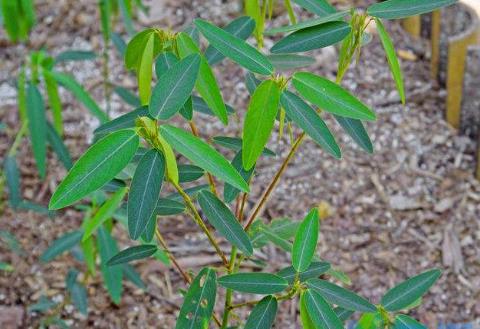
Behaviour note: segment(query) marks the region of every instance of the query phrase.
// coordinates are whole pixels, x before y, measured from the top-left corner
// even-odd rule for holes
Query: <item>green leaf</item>
[[[212,71],[207,61],[203,55],[201,55],[199,48],[187,34],[182,32],[177,36],[176,43],[180,56],[183,58],[191,54],[200,54],[201,58],[200,67],[196,83],[195,84],[195,88],[211,110],[220,119],[223,124],[227,125],[228,123],[227,111],[219,88]]]
[[[56,81],[49,70],[44,69],[42,70],[49,103],[52,114],[54,126],[59,135],[63,135],[63,122],[62,115],[61,110],[62,112],[62,106],[60,98],[58,91],[58,86]]]
[[[367,10],[368,15],[375,17],[386,19],[397,19],[427,13],[442,7],[451,5],[457,2],[457,0],[432,0],[428,1],[418,0],[388,0],[380,3],[376,3],[368,7]]]
[[[372,329],[383,328],[385,325],[383,321],[382,316],[379,312],[374,312],[376,313],[364,313],[360,318],[355,327],[355,329]]]
[[[118,86],[114,88],[113,92],[117,94],[120,98],[128,104],[136,108],[140,107],[141,105],[140,99],[133,93],[128,89],[120,86]]]
[[[291,253],[293,246],[293,244],[288,240],[281,237],[277,234],[271,231],[266,227],[263,229],[263,233],[267,239],[277,246],[283,250],[288,253]]]
[[[240,138],[234,137],[220,136],[217,136],[213,137],[213,142],[219,145],[224,147],[235,151],[238,152],[242,149],[242,139]],[[267,148],[263,148],[262,155],[267,156],[276,156],[275,152]]]
[[[307,289],[304,296],[305,300],[306,309],[311,320],[315,328],[336,329],[343,329],[343,325],[335,313],[325,299],[319,294],[311,289]]]
[[[175,329],[207,329],[209,326],[210,320],[212,316],[216,297],[216,274],[211,268],[203,268],[195,278],[189,288],[185,296],[184,301],[179,314]]]
[[[248,91],[251,96],[260,84],[262,81],[256,78],[254,74],[251,72],[247,71],[247,72],[245,75],[245,83]]]
[[[162,49],[160,40],[155,29],[151,28],[140,32],[135,35],[129,42],[126,48],[125,53],[125,65],[127,69],[132,70],[139,71],[141,63],[144,50],[151,36],[154,36],[153,53],[152,59],[154,58],[160,53]]]
[[[73,303],[75,306],[82,314],[87,315],[88,311],[88,303],[87,292],[84,286],[78,282],[74,282],[68,289]]]
[[[137,118],[144,116],[148,116],[148,107],[144,106],[136,109],[132,111],[118,117],[110,121],[103,124],[96,129],[95,128],[94,134],[98,136],[104,136],[110,133],[127,128],[131,128],[135,127],[135,122]]]
[[[293,80],[293,84],[297,90],[303,97],[323,110],[337,115],[354,119],[373,121],[377,119],[375,113],[364,104],[340,86],[329,80],[307,72],[294,73]]]
[[[117,50],[120,55],[121,55],[124,59],[127,46],[121,35],[115,32],[113,32],[112,34],[111,32],[111,37],[113,44]]]
[[[372,143],[364,126],[360,120],[348,118],[336,115],[333,116],[336,120],[345,131],[353,140],[354,142],[364,150],[369,153],[373,153],[373,147]]]
[[[128,228],[130,236],[133,240],[138,239],[144,230],[155,211],[163,180],[165,173],[165,159],[163,155],[153,148],[143,156],[140,161],[133,177],[130,189],[128,201]]]
[[[202,184],[193,187],[184,189],[184,192],[192,198],[195,199],[198,193],[204,190],[209,190],[211,185],[207,184]],[[183,198],[177,191],[166,196],[167,199],[179,202],[183,200]]]
[[[224,276],[218,279],[218,283],[226,288],[241,292],[259,294],[271,294],[281,292],[288,286],[288,282],[284,279],[276,275],[268,273],[255,273],[237,273]]]
[[[86,241],[105,221],[111,218],[126,194],[128,189],[125,186],[113,194],[111,198],[104,203],[97,211],[94,216],[84,221],[82,225],[84,232],[83,236],[82,241]]]
[[[200,178],[204,175],[204,170],[198,166],[186,164],[183,164],[178,166],[179,174],[179,181],[180,183],[191,182],[196,180]]]
[[[112,266],[114,265],[126,263],[135,260],[146,258],[154,254],[157,250],[157,245],[145,244],[144,245],[140,245],[127,248],[118,253],[110,259],[107,263],[108,266]]]
[[[159,54],[156,61],[155,66],[155,70],[157,78],[158,79],[176,64],[180,61],[179,60],[176,55],[172,52],[171,51],[167,51]]]
[[[441,271],[437,269],[432,269],[410,278],[394,287],[385,294],[381,300],[381,303],[386,311],[392,312],[400,310],[407,307],[425,294],[441,275]]]
[[[191,121],[193,118],[193,100],[192,96],[189,96],[187,100],[179,111],[179,112],[187,121]]]
[[[152,69],[153,62],[154,58],[154,49],[155,35],[151,34],[149,37],[144,49],[142,55],[137,74],[138,82],[139,97],[142,105],[148,105],[150,99],[151,91]]]
[[[302,282],[312,278],[316,278],[330,269],[330,264],[327,262],[320,261],[322,262],[312,262],[308,268],[304,271],[299,273],[299,280]],[[275,273],[289,282],[289,284],[292,284],[297,274],[297,272],[293,266],[289,266]]]
[[[26,71],[24,66],[21,67],[17,81],[17,98],[18,110],[21,122],[24,123],[27,118],[26,97],[26,82],[27,80],[26,75]]]
[[[179,175],[177,163],[176,158],[170,143],[165,140],[160,130],[157,137],[163,154],[165,158],[166,166],[166,175],[169,180],[175,183],[179,183]]]
[[[294,2],[303,8],[310,12],[319,16],[322,16],[330,14],[335,12],[336,11],[334,7],[333,6],[329,4],[327,0],[293,0]]]
[[[52,71],[52,74],[57,83],[61,85],[72,93],[91,113],[93,115],[98,118],[101,123],[103,123],[109,120],[108,116],[103,112],[92,97],[88,93],[74,78],[69,75],[63,73]]]
[[[311,57],[293,54],[274,54],[266,56],[272,64],[276,70],[283,71],[301,68],[309,66],[314,63],[315,63],[315,59]]]
[[[8,187],[9,195],[9,200],[11,205],[14,209],[21,203],[22,199],[20,188],[20,175],[15,156],[6,156],[4,163],[4,170],[6,182]]]
[[[309,212],[300,225],[295,236],[292,252],[292,266],[299,272],[304,272],[310,265],[315,252],[318,239],[319,222],[318,209],[314,208]]]
[[[381,20],[376,18],[375,20],[377,29],[384,49],[386,54],[387,60],[402,102],[402,104],[405,104],[405,95],[403,79],[402,72],[400,66],[394,47],[393,43],[388,34]]]
[[[69,61],[76,61],[91,60],[96,59],[97,56],[95,52],[91,51],[77,50],[68,50],[62,52],[55,57],[55,62],[58,63]]]
[[[257,303],[251,312],[249,316],[245,325],[245,329],[267,329],[271,328],[275,320],[276,315],[278,306],[277,299],[273,296],[270,295],[265,297]]]
[[[160,127],[161,133],[170,145],[174,146],[176,150],[196,165],[245,192],[250,191],[247,184],[240,175],[226,159],[212,147],[193,135],[181,129],[168,125],[164,125]]]
[[[139,139],[133,130],[122,130],[108,135],[100,140],[89,148],[79,160],[75,163],[66,176],[57,188],[50,201],[49,206],[49,210],[59,209],[72,204],[92,192],[103,186],[117,175],[130,161],[134,155],[139,145]]]
[[[246,16],[242,16],[237,18],[224,27],[225,31],[243,40],[245,40],[251,35],[255,28],[255,21],[250,17]],[[211,45],[205,50],[205,56],[209,64],[213,65],[223,60],[225,56]]]
[[[315,110],[314,110],[298,96],[288,91],[284,91],[281,98],[281,103],[286,112],[287,115],[304,130],[307,135],[308,135],[327,152],[337,158],[341,158],[341,151],[334,137],[325,123],[320,117]]]
[[[47,139],[50,145],[56,154],[67,170],[69,170],[73,165],[71,157],[68,150],[63,142],[63,141],[53,126],[47,121]]]
[[[134,267],[128,264],[124,264],[123,267],[123,272],[125,276],[126,279],[130,281],[134,284],[139,288],[146,291],[147,287],[146,285],[143,281],[138,273],[134,268]]]
[[[344,322],[354,314],[354,311],[342,308],[343,307],[336,307],[334,310],[335,313],[340,320]]]
[[[191,54],[172,66],[168,71],[161,75],[153,91],[150,102],[149,111],[152,116],[161,120],[166,120],[172,117],[185,103],[189,97],[193,89],[198,74],[200,62],[200,56],[196,54]]]
[[[280,27],[267,30],[265,32],[266,35],[271,35],[279,33],[292,32],[300,30],[305,28],[317,26],[328,22],[340,20],[344,17],[350,13],[349,9],[344,11],[336,12],[323,16],[307,20],[290,25]]]
[[[35,84],[29,83],[27,89],[27,114],[30,133],[30,142],[31,140],[35,160],[40,176],[44,179],[46,172],[46,151],[47,123],[43,98]]]
[[[63,235],[59,238],[53,241],[49,247],[44,251],[40,257],[41,262],[48,262],[52,260],[59,255],[65,252],[70,250],[81,241],[83,233],[80,229],[75,231],[71,231]]]
[[[278,111],[281,91],[277,84],[271,80],[266,80],[258,86],[251,98],[247,113],[245,117],[243,133],[242,154],[242,161],[243,167],[247,170],[252,168],[261,154],[271,134],[274,124],[276,116]]]
[[[135,29],[133,25],[132,14],[132,5],[129,0],[119,0],[118,3],[122,17],[123,17],[123,21],[125,28],[125,29],[129,35],[133,35],[135,33]]]
[[[30,312],[43,312],[48,311],[48,310],[53,308],[53,307],[58,304],[54,302],[50,299],[43,295],[42,294],[36,303],[29,305],[27,309],[29,313]]]
[[[98,231],[97,247],[100,253],[101,265],[101,270],[104,283],[113,302],[118,305],[120,302],[122,291],[122,280],[123,274],[122,267],[118,265],[114,266],[108,266],[107,263],[114,255],[118,253],[118,248],[116,243],[108,231],[103,225]]]
[[[427,329],[427,327],[414,319],[406,315],[400,314],[395,317],[393,329]]]
[[[301,292],[300,299],[300,316],[302,327],[304,329],[316,329],[316,328],[311,319],[308,313],[306,302],[305,292]]]
[[[157,219],[156,208],[154,212],[148,221],[146,226],[144,230],[141,235],[141,241],[146,243],[151,242],[154,236],[156,228],[157,228]]]
[[[350,33],[351,29],[350,25],[344,22],[334,21],[296,31],[283,38],[274,45],[270,50],[273,53],[290,53],[303,52],[315,49],[323,48],[334,44],[342,40]]]
[[[364,298],[348,290],[327,281],[318,279],[311,279],[307,281],[307,288],[314,290],[324,297],[329,303],[334,304],[349,310],[364,312],[374,312],[377,310],[376,307]]]
[[[156,215],[161,216],[166,216],[173,215],[181,213],[185,211],[185,205],[182,203],[177,201],[164,198],[160,198],[157,203],[156,210]]]
[[[263,54],[243,40],[224,30],[204,20],[196,19],[195,22],[196,26],[209,42],[214,47],[225,56],[247,69],[253,72],[264,75],[269,75],[273,73],[274,67]]]
[[[237,170],[245,181],[248,183],[254,171],[254,167],[247,171],[243,169],[242,162],[242,153],[240,150],[233,159],[231,163],[233,167]],[[230,203],[237,197],[240,192],[238,189],[227,183],[226,183],[224,187],[224,199],[226,203]]]
[[[81,247],[83,254],[85,263],[87,266],[89,273],[93,275],[94,277],[96,274],[96,259],[97,253],[95,247],[95,239],[92,235],[90,238],[85,241],[81,241]]]
[[[216,116],[213,112],[202,98],[197,96],[192,96],[192,102],[193,110],[197,111],[197,112],[211,116]],[[225,104],[227,112],[227,115],[231,115],[231,114],[235,113],[233,108],[229,105]]]
[[[201,191],[198,196],[198,201],[209,222],[214,226],[217,231],[229,241],[232,245],[236,247],[248,256],[251,256],[254,251],[249,238],[236,218],[225,204],[212,193],[207,191]]]

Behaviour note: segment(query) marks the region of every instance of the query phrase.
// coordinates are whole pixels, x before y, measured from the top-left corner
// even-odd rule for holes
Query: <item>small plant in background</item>
[[[0,5],[0,25],[3,25],[7,34],[11,41],[15,43],[19,41],[27,41],[30,31],[33,27],[35,25],[36,19],[34,4],[34,0],[1,0]]]
[[[188,286],[177,322],[176,328],[208,328],[211,323],[225,329],[239,322],[236,312],[239,308],[253,307],[244,328],[269,328],[274,324],[279,302],[298,298],[303,328],[343,328],[346,320],[355,312],[362,314],[358,328],[425,328],[403,312],[420,304],[422,297],[440,276],[440,270],[433,269],[408,279],[388,291],[377,305],[332,281],[348,284],[349,278],[316,255],[320,222],[317,208],[312,208],[301,222],[280,219],[267,223],[261,220],[260,215],[287,166],[307,135],[329,155],[341,158],[341,149],[322,117],[331,115],[362,149],[372,153],[373,147],[362,121],[374,121],[377,117],[371,109],[342,87],[340,83],[351,62],[366,42],[365,28],[374,20],[403,103],[405,98],[401,70],[391,41],[380,19],[395,19],[427,12],[456,2],[452,0],[390,0],[369,6],[366,12],[351,10],[338,12],[323,0],[296,2],[319,17],[297,23],[290,8],[291,25],[265,30],[256,16],[239,18],[222,29],[199,18],[184,32],[176,32],[153,28],[141,32],[134,36],[126,48],[125,65],[137,73],[141,107],[102,125],[95,131],[96,141],[72,167],[51,198],[48,209],[57,210],[87,198],[86,217],[81,228],[55,241],[42,257],[46,261],[80,244],[87,269],[84,279],[95,274],[97,256],[105,285],[114,303],[120,302],[122,278],[131,268],[125,263],[152,256],[173,264]],[[226,57],[247,70],[246,83],[251,95],[243,124],[242,136],[210,136],[208,143],[199,135],[194,116],[199,113],[211,114],[227,126],[232,110],[225,104],[211,67]],[[204,268],[196,274],[182,268],[171,251],[157,224],[157,216],[185,213],[198,225],[218,255],[218,266]],[[288,155],[252,209],[246,209],[258,159],[274,155],[266,146],[277,121],[281,132],[285,122],[302,130],[296,137],[290,129],[292,139]],[[311,59],[298,53],[333,45],[342,41],[336,83],[309,72],[280,73],[308,65]],[[256,260],[255,250],[271,243],[290,254],[292,265],[275,273],[251,272],[241,264],[246,260]],[[87,312],[85,287],[77,278],[78,270],[72,270],[67,279],[67,286],[73,302],[81,312]],[[111,232],[118,222],[138,244],[119,251]],[[285,34],[270,50],[270,55],[263,54],[260,35]],[[178,113],[184,118],[191,132],[167,123]],[[237,303],[233,300],[233,291],[264,296]],[[214,308],[219,289],[225,289],[224,307],[218,315]],[[220,235],[232,245],[228,255],[221,249],[217,240]],[[274,1],[246,2],[251,5],[255,4],[265,13]],[[212,143],[233,151],[233,156],[228,159],[213,147]],[[252,33],[256,34],[259,50],[244,41]],[[199,32],[209,42],[208,48],[203,52],[198,39]],[[166,196],[161,189],[167,184],[177,192]],[[155,86],[151,87],[154,66],[157,79]],[[207,184],[194,183],[205,177]],[[328,7],[330,12],[319,11]]]

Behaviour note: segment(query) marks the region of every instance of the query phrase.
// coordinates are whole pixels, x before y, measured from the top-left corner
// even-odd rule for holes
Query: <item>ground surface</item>
[[[301,219],[306,210],[323,200],[330,204],[333,214],[321,224],[320,255],[335,264],[352,278],[354,290],[377,302],[383,293],[396,282],[429,268],[438,267],[443,269],[442,277],[415,314],[431,328],[442,322],[480,321],[480,185],[472,177],[475,145],[473,141],[456,135],[442,119],[445,92],[429,79],[427,46],[418,40],[411,40],[396,23],[388,24],[398,49],[412,53],[416,60],[402,59],[408,100],[406,108],[401,106],[377,37],[364,49],[360,63],[346,75],[343,85],[376,110],[380,120],[367,126],[375,145],[375,155],[364,154],[345,137],[340,139],[344,155],[341,161],[329,158],[309,140],[303,145],[265,211],[264,218],[269,219],[282,216]],[[0,273],[0,312],[22,319],[20,327],[36,327],[39,314],[26,313],[26,308],[44,294],[61,301],[64,291],[64,275],[70,266],[79,266],[70,254],[44,265],[37,258],[53,239],[81,224],[82,214],[69,209],[52,218],[31,212],[13,212],[4,201],[1,213],[0,228],[15,235],[26,254],[16,254],[0,242],[0,260],[15,265],[14,273]],[[143,261],[136,266],[148,286],[146,293],[127,283],[123,299],[119,307],[110,303],[99,278],[94,278],[89,286],[90,310],[88,319],[66,307],[61,315],[76,327],[121,328],[172,328],[181,298],[177,291],[184,286],[176,272],[154,261]],[[101,45],[95,1],[64,1],[39,1],[39,23],[32,34],[28,50],[43,47],[53,55],[67,49],[92,49],[99,52]],[[140,18],[140,26],[180,27],[196,16],[214,20],[218,25],[237,15],[239,8],[235,1],[155,1],[150,18]],[[7,46],[2,40],[0,71],[0,119],[8,128],[0,132],[0,158],[1,162],[18,126],[14,88],[17,69],[27,50],[25,46]],[[163,218],[159,225],[184,266],[195,270],[216,260],[207,243],[187,218]],[[65,172],[53,156],[49,159],[49,173],[45,181],[38,181],[29,144],[24,141],[19,156],[22,174],[22,191],[25,198],[46,205],[53,189]],[[67,144],[75,159],[86,148],[96,123],[84,108],[64,94]],[[243,73],[237,66],[225,62],[217,68],[225,100],[242,115],[248,98],[243,81]],[[102,95],[100,68],[101,60],[66,65],[65,70],[71,72],[100,100]],[[258,196],[277,168],[288,149],[288,141],[284,140],[275,150],[280,154],[273,165],[260,162],[256,180],[263,183],[251,194]],[[311,70],[331,78],[335,75],[336,49],[330,48],[315,53],[317,62]],[[135,80],[124,72],[121,60],[113,50],[110,69],[118,84],[135,87]],[[297,328],[296,305],[285,303],[275,328]],[[267,248],[258,256],[271,262],[268,270],[275,270],[287,264],[289,259],[279,250]],[[234,123],[226,129],[203,118],[199,125],[203,134],[218,133],[234,135],[240,125]],[[115,113],[129,111],[128,107],[115,97],[112,108]],[[117,229],[115,233],[125,246],[129,243],[124,233]],[[279,17],[275,24],[286,23],[286,17]]]

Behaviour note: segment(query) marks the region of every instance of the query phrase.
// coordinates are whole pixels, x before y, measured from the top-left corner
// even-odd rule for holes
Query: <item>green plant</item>
[[[2,0],[0,4],[0,25],[3,25],[9,37],[12,42],[24,41],[28,40],[28,36],[36,21],[34,4],[34,0]]]
[[[232,325],[232,316],[238,308],[254,306],[244,328],[271,328],[280,302],[298,297],[303,328],[344,328],[344,323],[354,312],[363,313],[358,328],[424,328],[416,320],[400,312],[419,305],[422,297],[440,276],[440,270],[433,269],[411,278],[389,290],[377,305],[326,278],[348,284],[349,278],[316,255],[319,226],[319,214],[316,208],[311,209],[301,223],[282,218],[265,224],[260,218],[261,212],[286,168],[305,138],[309,136],[328,154],[340,159],[341,149],[321,116],[330,114],[364,151],[373,152],[373,146],[361,121],[375,121],[376,115],[372,110],[339,85],[350,64],[365,43],[365,27],[375,20],[396,85],[404,102],[404,94],[402,76],[392,43],[380,20],[400,18],[429,11],[455,2],[451,0],[420,1],[416,0],[390,0],[370,6],[365,13],[355,10],[328,13],[316,12],[313,5],[328,6],[324,0],[296,2],[321,17],[265,31],[264,34],[290,33],[278,41],[270,50],[273,54],[267,56],[244,41],[255,28],[252,18],[240,18],[223,29],[199,19],[185,33],[151,28],[136,34],[126,48],[125,65],[137,73],[140,99],[143,106],[100,126],[95,132],[97,140],[73,166],[57,188],[49,203],[49,209],[56,210],[69,206],[87,197],[93,206],[98,195],[102,195],[102,205],[87,217],[81,229],[55,242],[46,253],[57,255],[81,242],[89,273],[94,274],[98,248],[104,282],[113,301],[119,303],[126,262],[160,254],[178,270],[188,287],[177,321],[177,328],[208,328],[211,322],[224,329]],[[224,124],[229,124],[229,107],[224,104],[220,90],[210,66],[225,56],[249,71],[245,80],[251,96],[243,125],[242,137],[214,136],[211,141],[236,153],[230,161],[200,137],[194,118],[200,112],[215,116]],[[220,267],[203,269],[195,275],[182,268],[170,250],[157,225],[157,216],[184,212],[199,226],[217,253]],[[258,159],[273,155],[266,147],[277,120],[280,130],[286,121],[304,131],[291,141],[290,150],[282,165],[246,217],[246,206]],[[287,67],[293,70],[309,61],[296,53],[332,45],[342,41],[336,83],[308,72],[296,72],[289,76],[277,73]],[[241,264],[247,259],[255,259],[254,250],[271,243],[291,254],[292,265],[276,273],[248,272]],[[131,238],[141,243],[119,252],[111,233],[117,221],[127,230]],[[76,273],[72,271],[68,284],[71,295],[80,299],[75,303],[80,310],[86,311],[86,294],[77,286]],[[233,291],[265,295],[262,299],[252,299],[236,304],[232,301]],[[225,303],[221,316],[213,311],[219,287],[225,288]],[[178,113],[188,122],[191,132],[166,123]],[[231,253],[226,255],[217,242],[217,234],[231,243]],[[160,197],[163,185],[169,185],[176,190],[176,194]],[[210,44],[202,53],[198,37],[199,31]],[[208,184],[197,184],[187,189],[184,183],[197,181],[205,176]],[[151,90],[152,66],[157,76],[157,84]],[[177,160],[174,150],[190,162]],[[219,181],[224,182],[222,194]]]

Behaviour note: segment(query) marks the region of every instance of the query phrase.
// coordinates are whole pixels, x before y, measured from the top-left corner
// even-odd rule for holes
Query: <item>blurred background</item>
[[[477,155],[480,123],[480,63],[479,28],[480,0],[465,0],[441,11],[401,21],[387,21],[386,26],[393,39],[404,75],[407,103],[402,107],[374,26],[368,27],[373,39],[362,50],[361,58],[346,75],[342,85],[375,110],[380,119],[367,125],[376,152],[372,155],[363,152],[341,133],[344,157],[339,161],[327,156],[310,141],[306,142],[290,166],[262,216],[268,219],[285,217],[302,219],[305,209],[320,205],[322,212],[319,246],[320,256],[334,264],[351,278],[353,290],[376,302],[388,288],[410,276],[433,267],[441,268],[444,274],[413,314],[430,327],[444,328],[446,323],[455,323],[459,329],[480,327],[480,172]],[[4,29],[0,29],[0,160],[2,164],[13,154],[20,182],[16,206],[12,207],[11,167],[4,166],[1,177],[0,224],[0,328],[37,328],[45,316],[54,314],[74,328],[172,328],[182,298],[178,289],[185,286],[175,270],[155,260],[137,262],[135,268],[147,289],[126,281],[121,302],[117,306],[111,302],[98,276],[90,278],[87,286],[89,301],[88,315],[82,314],[65,301],[65,277],[71,267],[82,268],[81,251],[73,249],[49,262],[41,262],[40,257],[54,239],[80,227],[86,213],[73,207],[53,214],[46,209],[50,196],[66,173],[65,164],[56,155],[49,153],[45,178],[39,176],[28,137],[22,139],[18,99],[18,81],[22,76],[22,68],[33,52],[43,49],[47,57],[56,58],[55,69],[73,77],[102,109],[108,109],[112,118],[132,110],[132,101],[126,91],[136,93],[136,78],[124,68],[120,40],[128,41],[131,29],[138,31],[153,26],[177,30],[188,26],[194,18],[201,17],[221,26],[243,14],[242,1],[202,0],[157,0],[141,1],[149,12],[137,7],[129,22],[120,14],[111,25],[116,35],[105,50],[98,4],[96,0],[37,0],[35,4],[36,20],[27,39],[14,43]],[[73,160],[77,159],[92,141],[93,133],[99,122],[77,90],[66,82],[67,88],[59,88],[65,145]],[[185,216],[161,217],[159,224],[173,251],[185,267],[196,269],[216,261],[208,242]],[[239,132],[240,122],[249,98],[242,69],[226,60],[214,68],[225,100],[240,114],[227,129],[208,117],[199,115],[201,135],[219,134],[233,136]],[[278,155],[271,163],[259,162],[258,184],[251,194],[258,196],[278,168],[288,149],[288,138],[272,135],[272,147]],[[334,79],[337,67],[338,45],[311,52],[316,63],[307,70]],[[258,257],[271,261],[269,270],[277,270],[289,264],[289,258],[280,250],[269,246]],[[280,313],[276,328],[300,328],[293,301]],[[337,8],[366,7],[374,0],[339,1],[331,1]],[[288,25],[288,17],[280,2],[270,26]],[[122,250],[130,241],[125,230],[113,230]],[[45,297],[58,305],[44,312],[37,305]],[[108,72],[111,95],[107,105],[105,94],[104,72]],[[309,14],[295,6],[297,17],[307,19]],[[72,50],[83,52],[72,60],[64,52]],[[274,41],[265,39],[267,49]]]

